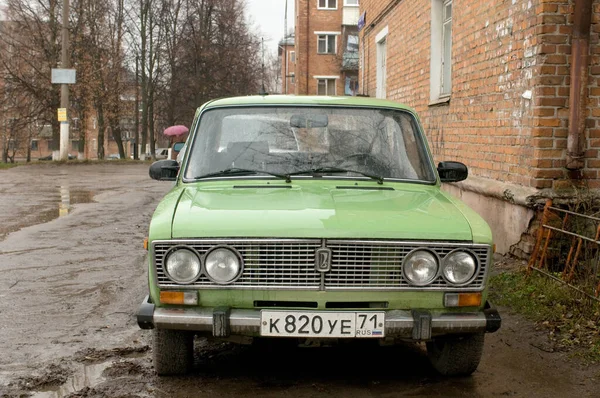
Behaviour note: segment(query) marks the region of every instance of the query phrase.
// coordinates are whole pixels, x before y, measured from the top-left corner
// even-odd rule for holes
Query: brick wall
[[[318,41],[314,31],[333,32],[342,32],[342,12],[343,0],[338,0],[337,10],[319,10],[317,6],[318,0],[296,0],[296,28],[295,32],[296,60],[296,95],[313,95],[317,93],[317,80],[312,76],[339,76],[336,87],[336,93],[342,96],[344,92],[344,85],[342,73],[340,69],[341,62],[342,40],[341,35],[337,37],[337,46],[338,54],[334,55],[317,54]]]
[[[568,116],[570,42],[573,2],[566,0],[537,0],[485,1],[457,0],[453,1],[452,41],[452,95],[449,103],[435,106],[430,105],[431,0],[389,1],[362,0],[360,12],[367,11],[367,23],[361,34],[361,45],[365,51],[363,88],[366,94],[376,96],[376,58],[375,35],[388,26],[387,98],[405,103],[417,110],[423,122],[436,160],[458,160],[466,163],[474,175],[536,188],[559,188],[566,177],[565,168]],[[594,2],[589,89],[588,128],[585,177],[598,179],[600,137],[600,84],[600,49],[598,35],[600,31],[600,4],[600,0]],[[597,181],[590,181],[591,186],[596,186]]]

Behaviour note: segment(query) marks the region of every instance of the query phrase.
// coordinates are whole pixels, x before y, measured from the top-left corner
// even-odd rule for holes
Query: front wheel
[[[442,337],[427,343],[427,354],[432,365],[440,374],[448,376],[466,376],[472,374],[477,368],[480,362],[484,344],[484,333],[479,333],[470,335],[447,337]]]
[[[193,343],[194,335],[189,332],[176,330],[154,329],[153,334],[153,360],[155,371],[159,376],[184,374],[190,371],[193,365]]]

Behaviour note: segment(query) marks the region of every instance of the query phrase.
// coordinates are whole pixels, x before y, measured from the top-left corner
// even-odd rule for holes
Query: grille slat
[[[242,277],[226,288],[263,289],[300,289],[317,290],[322,288],[322,277],[325,290],[409,290],[413,289],[472,290],[479,290],[483,289],[489,265],[491,249],[488,245],[479,245],[427,242],[361,241],[339,240],[294,240],[215,239],[205,240],[161,241],[153,244],[157,281],[160,287],[182,287],[169,279],[163,269],[163,258],[172,247],[184,245],[193,248],[203,257],[213,246],[224,245],[235,248],[244,259],[245,267]],[[468,286],[457,287],[449,284],[440,276],[429,286],[422,288],[415,288],[409,285],[402,273],[402,261],[412,250],[426,248],[433,251],[442,259],[451,252],[457,249],[467,249],[477,256],[479,263],[479,269],[476,276]],[[332,251],[331,270],[323,275],[315,270],[315,252],[324,245]],[[193,288],[220,288],[203,275],[194,284],[187,286]]]

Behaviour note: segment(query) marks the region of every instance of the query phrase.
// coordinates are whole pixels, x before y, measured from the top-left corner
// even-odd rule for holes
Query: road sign
[[[56,84],[76,84],[76,69],[51,69],[51,83]]]
[[[65,108],[58,108],[58,121],[61,122],[66,122],[67,120],[67,109]]]

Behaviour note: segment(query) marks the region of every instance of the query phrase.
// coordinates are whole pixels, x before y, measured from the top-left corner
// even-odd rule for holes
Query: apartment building
[[[527,232],[534,217],[533,204],[541,198],[568,195],[573,183],[592,189],[600,189],[600,0],[483,0],[469,1],[447,0],[361,0],[360,11],[362,28],[359,33],[361,65],[359,76],[361,94],[402,102],[416,109],[422,119],[436,161],[455,160],[464,162],[470,169],[470,179],[447,188],[475,208],[489,222],[497,239],[499,253],[528,253],[532,248]]]
[[[281,94],[295,94],[296,90],[295,73],[296,58],[295,45],[295,39],[294,35],[290,35],[279,42],[278,51],[279,60],[281,67]]]
[[[296,0],[295,9],[295,69],[294,73],[295,89],[294,93],[298,95],[356,95],[359,89],[358,82],[358,31],[357,26],[359,15],[359,0]]]

